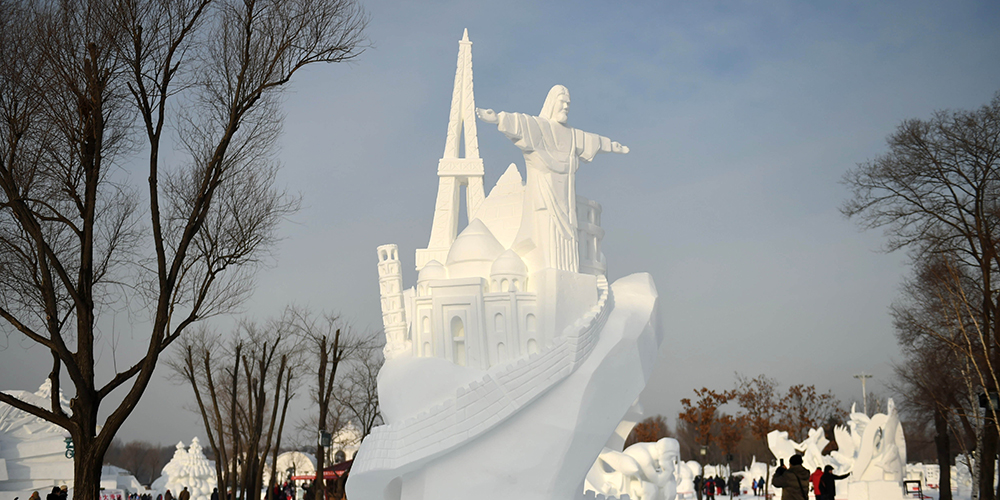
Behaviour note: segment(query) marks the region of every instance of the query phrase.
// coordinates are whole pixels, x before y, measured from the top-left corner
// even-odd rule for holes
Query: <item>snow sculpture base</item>
[[[645,385],[656,362],[662,337],[657,309],[657,293],[650,275],[641,272],[616,281],[611,288],[614,305],[591,352],[577,369],[518,411],[469,442],[459,443],[462,437],[474,433],[475,429],[454,428],[458,415],[448,415],[419,431],[395,435],[391,425],[380,428],[363,443],[348,484],[348,497],[394,500],[503,499],[574,499],[580,497],[585,476],[595,458]],[[394,450],[402,449],[441,429],[454,429],[455,449],[448,448],[448,440],[428,442],[427,448],[441,447],[437,452],[414,461],[392,456]],[[475,408],[502,420],[501,404],[482,397]],[[505,400],[518,398],[516,394],[506,392],[496,395]],[[486,383],[472,389],[475,393],[489,391]],[[556,349],[551,349],[531,358],[540,358]]]
[[[849,500],[904,500],[904,495],[899,482],[893,481],[860,481],[849,483]]]

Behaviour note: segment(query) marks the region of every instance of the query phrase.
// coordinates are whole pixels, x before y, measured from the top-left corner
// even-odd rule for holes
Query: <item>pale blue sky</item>
[[[891,373],[889,362],[898,355],[887,307],[896,298],[907,256],[878,252],[885,239],[877,232],[861,232],[836,210],[849,193],[838,181],[847,169],[884,151],[884,138],[905,118],[927,118],[935,109],[980,107],[1000,88],[1000,4],[990,1],[925,2],[909,0],[876,2],[707,1],[699,2],[367,2],[373,47],[352,64],[306,68],[295,81],[285,101],[281,183],[304,196],[304,209],[284,227],[275,267],[264,272],[247,309],[260,318],[292,302],[341,312],[359,327],[380,328],[375,246],[397,242],[406,270],[412,269],[413,249],[427,245],[436,186],[435,164],[442,154],[459,38],[466,27],[472,40],[477,106],[536,114],[550,86],[564,83],[572,93],[571,125],[616,139],[632,149],[630,155],[604,155],[579,170],[578,192],[603,204],[604,247],[612,280],[640,270],[653,274],[668,318],[665,354],[643,397],[648,414],[663,413],[673,425],[680,403],[696,387],[728,388],[735,372],[772,375],[785,386],[801,382],[834,391],[845,403],[861,393],[853,374],[863,370],[876,375],[870,386],[878,390]],[[201,433],[198,417],[182,409],[191,393],[168,383],[163,366],[121,436],[170,443]],[[34,389],[47,372],[44,353],[32,348],[26,357],[16,341],[0,355],[3,388]],[[480,123],[479,138],[489,188],[511,161],[524,168],[520,151],[489,125]],[[416,273],[406,272],[403,279],[411,286]]]

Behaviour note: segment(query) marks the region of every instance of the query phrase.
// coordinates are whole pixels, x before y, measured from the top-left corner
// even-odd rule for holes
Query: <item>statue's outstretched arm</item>
[[[497,113],[492,109],[476,108],[476,113],[480,120],[489,123],[495,124],[499,123],[499,117]]]
[[[623,145],[616,141],[612,141],[610,146],[610,152],[614,153],[625,154],[629,153],[630,149],[626,146]]]

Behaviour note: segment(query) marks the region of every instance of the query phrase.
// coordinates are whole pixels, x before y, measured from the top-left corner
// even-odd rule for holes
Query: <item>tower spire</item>
[[[485,197],[483,182],[484,165],[479,153],[476,123],[472,63],[472,45],[466,28],[460,42],[444,153],[438,164],[439,185],[431,233],[427,248],[416,250],[416,269],[421,269],[428,261],[435,260],[444,263],[448,252],[458,233],[459,211],[461,200],[461,187],[466,186],[466,212],[469,220],[473,219]],[[464,156],[460,149],[464,131]]]

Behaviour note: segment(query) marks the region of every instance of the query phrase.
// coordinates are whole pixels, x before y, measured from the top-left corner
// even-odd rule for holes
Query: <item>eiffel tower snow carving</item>
[[[478,210],[485,198],[483,183],[484,165],[479,153],[476,123],[472,62],[472,45],[466,29],[460,42],[445,149],[438,165],[439,182],[431,233],[427,249],[416,249],[415,263],[418,271],[431,261],[445,262],[448,252],[458,233],[461,187],[466,187],[466,213],[469,221],[475,219]],[[464,130],[464,157],[460,157],[460,141]]]

